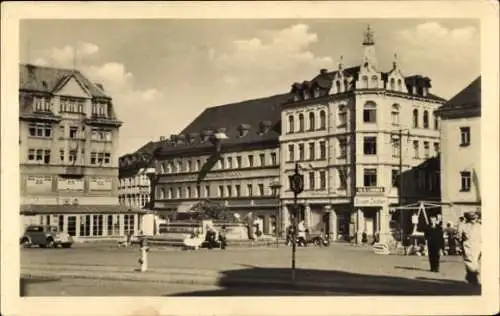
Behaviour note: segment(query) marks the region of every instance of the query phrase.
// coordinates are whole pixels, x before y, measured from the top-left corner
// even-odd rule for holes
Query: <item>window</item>
[[[50,138],[52,133],[52,126],[49,124],[31,123],[33,124],[29,124],[28,130],[31,137],[43,137]]]
[[[347,140],[344,138],[340,138],[339,141],[339,158],[345,158],[347,155]]]
[[[253,167],[254,165],[254,161],[253,157],[254,159],[253,155],[248,155],[248,161],[249,167]]]
[[[320,159],[324,160],[325,158],[326,160],[326,143],[325,141],[321,141],[319,142],[320,152]]]
[[[218,196],[220,197],[224,197],[224,188],[221,184],[218,188]]]
[[[326,188],[326,173],[325,171],[321,171],[319,172],[320,182],[320,188],[321,190],[325,190]]]
[[[241,156],[237,156],[236,159],[236,168],[239,168],[237,169],[241,168]]]
[[[367,76],[363,76],[362,78],[362,82],[363,82],[362,88],[367,89],[368,87],[368,78]]]
[[[49,164],[50,162],[51,150],[45,149],[44,152],[44,158],[43,160],[44,164]]]
[[[62,112],[77,113],[84,113],[84,101],[83,99],[73,98],[64,98],[63,96],[60,100],[60,111]]]
[[[186,196],[187,198],[191,198],[191,189],[192,188],[188,187],[186,189]]]
[[[64,231],[64,215],[59,215],[58,218],[58,228],[60,232]]]
[[[174,198],[174,193],[173,188],[169,188],[168,190],[168,194],[167,198],[171,199]],[[164,192],[164,188],[163,190],[162,188],[163,192],[162,194],[164,194],[165,190]],[[162,198],[164,198],[163,196]]]
[[[365,104],[363,112],[363,121],[366,123],[376,123],[376,104],[372,102],[369,102]]]
[[[394,139],[393,137],[392,142],[392,157],[400,157],[400,139]]]
[[[210,186],[208,185],[206,186],[205,187],[205,197],[210,197]]]
[[[176,190],[176,197],[180,199],[181,197],[182,199],[182,192],[181,187],[178,187]]]
[[[104,153],[104,164],[109,164],[111,160],[110,157],[111,159],[111,154],[109,153]]]
[[[397,81],[398,86],[398,90],[401,91],[402,91],[402,81],[403,80],[399,79]]]
[[[36,161],[43,161],[43,158],[44,150],[40,149],[37,149],[36,152]]]
[[[80,236],[90,236],[90,234],[91,218],[90,220],[91,215],[82,215],[80,218]]]
[[[35,161],[35,156],[36,150],[34,149],[28,149],[28,161]]]
[[[390,90],[395,90],[395,80],[396,79],[392,78],[390,80]]]
[[[69,157],[68,159],[70,163],[76,163],[77,159],[77,150],[70,150],[69,153]]]
[[[93,231],[92,235],[95,236],[102,236],[103,234],[103,215],[93,215]]]
[[[178,161],[177,164],[177,172],[182,172],[183,170],[182,165],[182,161]]]
[[[339,169],[338,173],[339,177],[339,189],[341,189],[343,190],[347,188],[347,175],[345,170],[343,169]]]
[[[201,160],[198,159],[196,162],[196,169],[197,171],[201,169]]]
[[[74,126],[70,126],[69,134],[69,138],[74,139],[78,138],[78,127]]]
[[[461,179],[461,190],[459,191],[465,192],[469,192],[471,189],[471,172],[467,171],[462,171],[461,173],[460,171]]]
[[[132,234],[132,236],[135,232],[135,215],[124,215],[124,232],[127,234]]]
[[[310,190],[314,190],[315,188],[315,172],[309,172],[309,188]]]
[[[336,83],[336,92],[339,93],[341,92],[341,85],[340,81],[337,80]]]
[[[197,198],[201,197],[201,188],[200,186],[196,186],[195,193],[195,198]]]
[[[423,128],[428,129],[429,127],[429,115],[427,110],[426,109],[423,113]]]
[[[418,111],[419,110],[415,109],[413,111],[413,128],[418,128],[419,123],[418,120]]]
[[[435,114],[437,113],[433,113],[434,121],[434,129],[437,130],[439,129],[439,120],[437,115]]]
[[[288,161],[290,161],[290,162],[295,160],[294,153],[294,146],[293,144],[289,144],[288,147],[288,159],[289,157]]]
[[[301,112],[299,115],[299,132],[303,132],[304,130],[304,116]]]
[[[419,157],[419,142],[416,140],[414,141],[413,142],[414,158],[418,159]]]
[[[289,115],[288,118],[288,131],[289,133],[293,133],[295,130],[294,122],[294,118],[293,115]]]
[[[232,157],[227,157],[227,163],[228,169],[232,169],[233,167],[233,162]]]
[[[364,169],[364,186],[367,187],[373,187],[377,186],[377,170],[374,168],[368,168]]]
[[[424,158],[429,158],[430,154],[429,142],[425,141],[424,141],[423,145],[424,149]]]
[[[315,158],[315,144],[316,143],[312,142],[310,143],[309,144],[309,160],[314,160]]]
[[[376,137],[364,137],[364,154],[367,155],[376,155],[377,153],[377,141]]]
[[[112,235],[113,233],[113,215],[107,215],[107,235]],[[69,216],[68,219],[69,221]]]
[[[433,147],[434,145],[434,149],[435,155],[439,155],[440,151],[440,144],[438,142],[434,142]]]
[[[235,195],[238,197],[242,196],[241,195],[241,186],[239,185],[235,185]]]
[[[471,139],[470,132],[470,127],[460,127],[461,141],[460,146],[469,146],[470,144],[470,137]]]
[[[298,160],[301,161],[305,160],[304,149],[304,144],[302,143],[303,144],[299,144],[299,155]]]
[[[60,150],[60,162],[63,163],[64,163],[65,159],[65,152],[64,150]]]
[[[232,189],[231,185],[227,185],[227,196],[230,197],[232,196]]]
[[[264,184],[258,184],[259,194],[259,196],[263,196],[265,195],[264,190]]]
[[[35,98],[34,101],[34,110],[37,111],[51,111],[51,104],[49,100],[45,98]]]
[[[321,110],[320,113],[320,129],[322,130],[326,129],[326,116],[325,111]]]
[[[249,197],[253,196],[253,189],[252,184],[248,184],[247,187],[247,192]]]
[[[276,165],[277,163],[277,158],[276,153],[271,153],[271,163],[272,165]]]
[[[372,88],[378,88],[378,77],[374,75],[373,77],[372,75]]]
[[[189,159],[186,164],[186,171],[189,172],[191,171],[192,163]]]
[[[310,112],[309,115],[309,130],[311,131],[315,130],[315,116],[314,112]]]
[[[391,174],[391,179],[392,187],[398,187],[399,185],[399,170],[397,169],[392,169]]]
[[[339,124],[337,125],[341,126],[345,126],[347,122],[347,111],[345,106],[344,105],[340,105],[338,110],[339,112],[338,114]]]
[[[265,166],[265,154],[259,154],[260,166]]]
[[[397,104],[393,104],[392,106],[391,115],[391,119],[392,125],[396,125],[396,126],[400,124],[400,120],[399,115],[400,117],[399,110],[399,105]]]

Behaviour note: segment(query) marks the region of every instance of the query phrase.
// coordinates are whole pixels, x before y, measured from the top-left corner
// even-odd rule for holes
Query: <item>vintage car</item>
[[[37,245],[43,248],[53,248],[57,247],[70,248],[73,243],[73,238],[68,234],[64,232],[59,231],[58,227],[54,226],[46,225],[31,225],[26,228],[24,235],[21,237],[20,242],[24,247],[28,247],[32,246]]]

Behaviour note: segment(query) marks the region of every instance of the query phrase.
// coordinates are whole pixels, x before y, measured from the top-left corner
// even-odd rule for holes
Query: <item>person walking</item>
[[[430,271],[435,272],[439,272],[440,254],[444,246],[444,241],[443,230],[441,226],[437,222],[437,218],[433,216],[430,218],[431,222],[430,226],[427,227],[425,231],[425,237],[427,244],[429,261],[430,265]]]
[[[468,211],[464,215],[466,221],[463,227],[461,236],[463,253],[464,262],[466,270],[466,279],[469,283],[478,285],[480,284],[479,277],[479,263],[481,255],[481,224],[478,223],[477,218],[477,214],[473,211]]]

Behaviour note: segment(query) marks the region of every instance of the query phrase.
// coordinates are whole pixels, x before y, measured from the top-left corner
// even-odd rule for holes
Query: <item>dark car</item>
[[[73,243],[73,238],[68,234],[64,232],[59,231],[58,227],[54,226],[46,225],[31,225],[26,228],[24,235],[23,235],[20,240],[21,245],[28,247],[32,246],[37,245],[43,248],[53,248],[57,247],[70,248]]]

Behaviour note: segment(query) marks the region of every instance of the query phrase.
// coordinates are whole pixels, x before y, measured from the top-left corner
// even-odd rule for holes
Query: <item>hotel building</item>
[[[478,77],[437,111],[441,118],[441,142],[442,146],[441,163],[441,188],[443,205],[443,220],[457,223],[458,219],[467,210],[480,210],[481,206],[480,177],[481,167],[480,163],[481,157],[481,77]]]
[[[112,99],[105,91],[102,85],[94,83],[77,70],[35,66],[23,63],[19,68],[20,74],[19,101],[19,135],[21,199],[21,233],[28,224],[55,225],[78,239],[86,239],[123,236],[128,231],[137,231],[138,213],[118,204],[118,158],[116,153],[119,129],[122,124],[117,117]]]
[[[434,112],[446,101],[430,93],[431,79],[422,75],[404,76],[395,56],[392,69],[385,73],[378,68],[373,32],[368,28],[364,35],[362,65],[345,68],[341,61],[335,71],[322,70],[313,80],[293,84],[291,90],[292,100],[283,105],[281,114],[280,165],[283,228],[289,224],[291,205],[293,201],[293,194],[289,189],[288,177],[293,171],[295,163],[299,163],[305,179],[305,190],[298,198],[302,207],[298,215],[312,231],[321,230],[330,233],[333,239],[359,239],[364,231],[369,237],[378,232],[382,240],[387,239],[391,229],[390,207],[399,203],[398,180],[401,166],[403,173],[407,173],[414,167],[422,164],[427,159],[437,156],[440,150],[439,121]],[[423,184],[404,187],[401,196],[402,202],[408,203],[421,198],[423,189],[432,189],[432,183],[438,186],[439,181],[437,169],[417,181]]]

